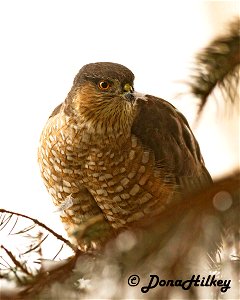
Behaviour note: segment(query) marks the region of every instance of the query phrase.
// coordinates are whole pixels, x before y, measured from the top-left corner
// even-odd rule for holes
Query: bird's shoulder
[[[58,105],[52,112],[49,117],[49,120],[52,116],[53,117],[60,113],[61,109],[63,105],[63,103],[62,103]]]
[[[193,185],[205,186],[211,182],[211,178],[205,167],[198,143],[184,115],[177,110],[174,106],[165,100],[147,94],[143,100],[139,99],[138,106],[138,112],[132,126],[132,134],[138,137],[142,144],[153,152],[155,157],[156,165],[164,167],[167,171],[175,177],[177,182],[183,187],[188,188],[189,181],[193,181]]]
[[[71,97],[70,92],[67,98],[66,98],[64,102],[60,103],[52,112],[49,117],[49,119],[58,115],[62,112],[65,116],[71,117],[75,116],[74,115],[72,108],[70,104],[71,104]]]

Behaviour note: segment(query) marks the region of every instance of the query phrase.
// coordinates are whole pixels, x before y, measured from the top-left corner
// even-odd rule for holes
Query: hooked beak
[[[127,84],[129,83],[125,84],[123,89],[124,91],[123,97],[129,102],[133,104],[135,101],[134,91],[133,87],[129,84]]]

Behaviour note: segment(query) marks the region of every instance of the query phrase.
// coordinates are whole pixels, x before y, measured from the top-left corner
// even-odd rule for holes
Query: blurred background
[[[198,100],[191,95],[186,84],[191,75],[195,54],[217,35],[225,33],[226,24],[239,14],[239,1],[165,1],[149,0],[93,1],[72,1],[51,0],[33,1],[29,0],[15,1],[0,1],[0,91],[1,115],[0,119],[1,207],[26,214],[38,219],[57,231],[65,235],[54,207],[41,179],[37,163],[37,150],[40,134],[47,119],[54,108],[64,100],[71,86],[74,76],[83,65],[91,62],[108,61],[120,63],[131,69],[135,75],[135,90],[164,98],[174,104],[188,119],[199,142],[208,169],[215,179],[235,171],[239,165],[239,117],[235,108],[222,106],[221,95],[215,94],[215,101],[210,101],[205,108],[199,122],[195,122]]]

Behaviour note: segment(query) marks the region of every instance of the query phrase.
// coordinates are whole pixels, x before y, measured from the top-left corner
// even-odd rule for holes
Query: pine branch
[[[198,248],[198,253],[204,254],[217,252],[220,246],[218,244],[222,234],[227,230],[234,230],[238,223],[240,174],[239,173],[218,181],[214,183],[205,190],[198,193],[178,203],[174,203],[170,208],[154,218],[147,218],[135,224],[133,228],[120,232],[118,236],[114,236],[99,253],[84,253],[78,250],[75,253],[75,255],[64,261],[56,262],[56,266],[48,268],[42,262],[42,267],[38,273],[23,289],[17,296],[23,299],[30,299],[40,293],[46,293],[52,287],[54,283],[59,282],[63,285],[68,281],[75,282],[70,277],[79,278],[92,278],[101,282],[103,271],[108,265],[121,272],[110,280],[117,280],[118,284],[126,285],[128,274],[151,274],[156,266],[161,274],[165,274],[166,278],[184,278],[194,270],[188,262],[193,256],[192,251]],[[229,206],[225,208],[224,197],[222,202],[216,201],[216,195],[220,195],[224,191],[230,195],[231,201]],[[160,289],[157,293],[157,298],[169,297],[170,289]],[[197,294],[192,290],[188,292],[184,291],[186,298],[192,299],[197,298]],[[213,217],[212,222],[208,221],[205,228],[204,226],[206,216],[209,221]],[[197,260],[195,263],[199,269],[199,263]],[[115,294],[116,299],[121,294]],[[216,263],[213,259],[213,264]],[[131,247],[128,245],[132,243]]]
[[[62,282],[67,279],[69,278],[75,267],[77,260],[79,256],[84,254],[79,250],[75,251],[75,255],[66,260],[66,261],[59,263],[59,265],[51,270],[44,270],[42,269],[40,273],[36,276],[29,286],[28,286],[17,295],[26,299],[26,298],[31,299],[31,296],[34,296],[43,290],[43,289],[48,287],[57,282]]]
[[[17,268],[18,268],[24,273],[27,275],[31,276],[32,278],[33,274],[29,272],[25,266],[15,258],[15,257],[12,253],[11,251],[10,251],[2,245],[0,247],[5,250],[5,251],[10,258]]]
[[[63,241],[63,242],[73,250],[76,251],[76,247],[63,237],[47,226],[43,223],[39,221],[36,219],[30,217],[23,214],[10,211],[4,209],[0,209],[0,213],[3,213],[10,214],[9,221],[11,216],[12,218],[12,215],[19,216],[23,218],[24,218],[28,219],[32,221],[37,225],[43,228],[49,232],[59,240]],[[6,224],[5,225],[6,227]]]
[[[239,76],[240,54],[240,19],[236,18],[229,26],[229,31],[228,33],[217,38],[201,51],[196,56],[195,66],[190,84],[191,92],[200,99],[199,113],[201,113],[208,100],[210,95],[213,93],[217,86],[226,94],[225,101],[235,103],[240,100],[238,94]]]

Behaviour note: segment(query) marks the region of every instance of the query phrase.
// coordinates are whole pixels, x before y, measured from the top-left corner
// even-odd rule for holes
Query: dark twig
[[[12,217],[12,215],[8,216],[5,220],[5,217],[3,217],[3,220],[1,222],[0,226],[1,226],[0,230],[3,230],[7,225],[11,219]],[[0,211],[1,213],[1,208]]]
[[[12,232],[16,225],[18,221],[18,217],[17,217],[15,222],[12,228],[9,233],[10,236]]]
[[[5,213],[22,217],[28,219],[32,221],[39,226],[45,229],[58,239],[62,241],[72,249],[75,251],[76,251],[76,246],[72,245],[70,242],[50,228],[43,223],[39,221],[36,219],[30,217],[23,214],[10,211],[4,209],[0,209],[0,213]]]
[[[27,252],[22,253],[22,255],[24,255],[32,251],[37,249],[39,246],[40,248],[40,246],[46,239],[49,235],[47,234],[37,245],[33,247],[26,251]]]
[[[52,270],[42,271],[36,276],[33,282],[22,291],[19,294],[20,297],[30,297],[34,295],[34,296],[45,288],[58,281],[63,281],[70,276],[76,264],[78,257],[82,254],[84,254],[79,250],[77,250],[74,256],[70,257],[66,262],[66,263],[60,265]]]
[[[59,250],[53,258],[52,260],[55,260],[56,258],[62,250],[64,245],[65,244],[62,244]]]
[[[26,274],[32,276],[32,274],[27,270],[28,269],[24,267],[23,264],[20,263],[15,257],[12,253],[11,251],[10,251],[2,245],[1,244],[1,248],[5,250],[5,251],[8,255],[12,261],[15,265],[16,266]]]

